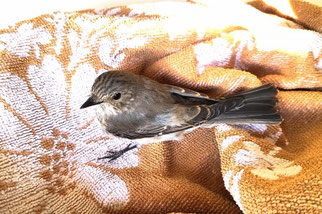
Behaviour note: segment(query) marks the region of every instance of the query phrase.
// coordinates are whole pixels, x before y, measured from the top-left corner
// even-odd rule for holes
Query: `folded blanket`
[[[274,1],[255,1],[246,3],[235,1],[208,1],[164,2],[129,5],[97,10],[47,14],[21,22],[0,31],[0,213],[167,213],[171,212],[214,213],[321,213],[322,137],[322,38],[321,5],[303,0],[280,1],[280,6]],[[180,141],[149,144],[128,152],[115,161],[97,160],[108,152],[124,148],[132,141],[109,138],[102,130],[95,116],[95,108],[79,109],[89,95],[94,79],[102,72],[119,69],[131,71],[162,82],[201,91],[215,98],[228,95],[269,82],[280,88],[278,109],[284,120],[280,125],[234,125],[222,124],[210,129],[198,129],[188,134]]]

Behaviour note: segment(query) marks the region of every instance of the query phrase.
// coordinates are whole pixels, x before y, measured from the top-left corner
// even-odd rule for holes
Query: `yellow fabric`
[[[322,13],[321,9],[322,5],[322,1],[318,0],[278,0],[280,1],[274,0],[257,0],[253,1],[251,0],[246,2],[255,7],[265,12],[278,14],[278,15],[292,20],[308,28],[316,31],[322,33],[322,28],[321,24],[322,22]]]
[[[313,2],[295,1],[303,6],[298,10],[285,10],[269,2],[257,1],[246,4],[236,1],[191,1],[150,3],[68,13],[59,12],[20,22],[0,32],[0,213],[169,213],[173,212],[204,213],[321,213],[322,135],[322,59],[321,13],[315,12],[318,16],[312,16],[312,11],[321,10],[321,6]],[[211,129],[198,129],[188,134],[180,142],[168,142],[145,145],[126,154],[112,163],[98,159],[111,150],[118,150],[127,146],[131,141],[107,138],[95,116],[95,108],[80,109],[81,104],[86,100],[95,77],[103,71],[125,69],[167,83],[197,90],[217,98],[269,82],[280,88],[278,109],[285,121],[276,126],[256,125],[231,126],[223,124]],[[268,7],[277,14],[284,17],[263,13]]]

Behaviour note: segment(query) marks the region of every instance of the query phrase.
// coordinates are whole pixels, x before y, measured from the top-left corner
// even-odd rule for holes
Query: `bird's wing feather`
[[[167,134],[178,132],[193,127],[189,125],[186,126],[168,127],[169,126],[155,127],[143,127],[140,129],[138,129],[133,131],[121,132],[123,133],[119,136],[124,137],[130,139],[135,139],[148,138],[161,136]]]
[[[156,137],[164,135],[178,132],[193,128],[207,122],[212,119],[225,112],[231,109],[232,107],[231,103],[224,102],[220,102],[210,106],[204,105],[199,105],[195,106],[187,107],[185,112],[181,112],[183,113],[181,124],[177,125],[170,125],[172,124],[166,125],[159,124],[153,125],[148,125],[132,130],[123,131],[120,133],[113,133],[121,137],[124,137],[130,139],[138,139],[143,138]]]
[[[173,98],[176,103],[188,105],[198,105],[204,104],[208,105],[217,103],[217,100],[212,99],[208,97],[208,95],[194,91],[189,89],[185,89],[180,87],[173,86],[169,86],[169,90],[172,95]]]
[[[174,93],[182,96],[187,97],[202,98],[209,99],[208,95],[194,91],[189,89],[185,89],[180,87],[174,86],[170,86],[170,93]]]

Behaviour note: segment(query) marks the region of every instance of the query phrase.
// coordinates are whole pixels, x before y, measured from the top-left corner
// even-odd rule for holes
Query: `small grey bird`
[[[218,100],[210,98],[206,95],[192,90],[159,83],[141,75],[137,75],[126,71],[108,71],[97,77],[91,89],[91,96],[81,107],[80,109],[95,105],[99,105],[97,116],[105,132],[121,138],[133,139],[144,142],[149,141],[153,142],[178,139],[184,133],[199,127],[204,127],[209,128],[219,123],[238,124],[252,123],[257,124],[276,124],[282,121],[280,116],[275,109],[277,89],[272,84],[266,84],[259,87],[229,96]],[[116,152],[111,152],[110,156],[102,157],[113,160],[135,147],[130,145],[124,149]]]

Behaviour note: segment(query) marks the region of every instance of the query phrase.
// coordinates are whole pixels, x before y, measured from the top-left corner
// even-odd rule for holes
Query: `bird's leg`
[[[137,148],[137,145],[135,145],[129,144],[127,147],[121,150],[117,151],[107,151],[111,154],[110,155],[99,158],[97,159],[100,160],[105,159],[109,159],[108,162],[110,162],[120,157],[125,153],[133,149]]]

